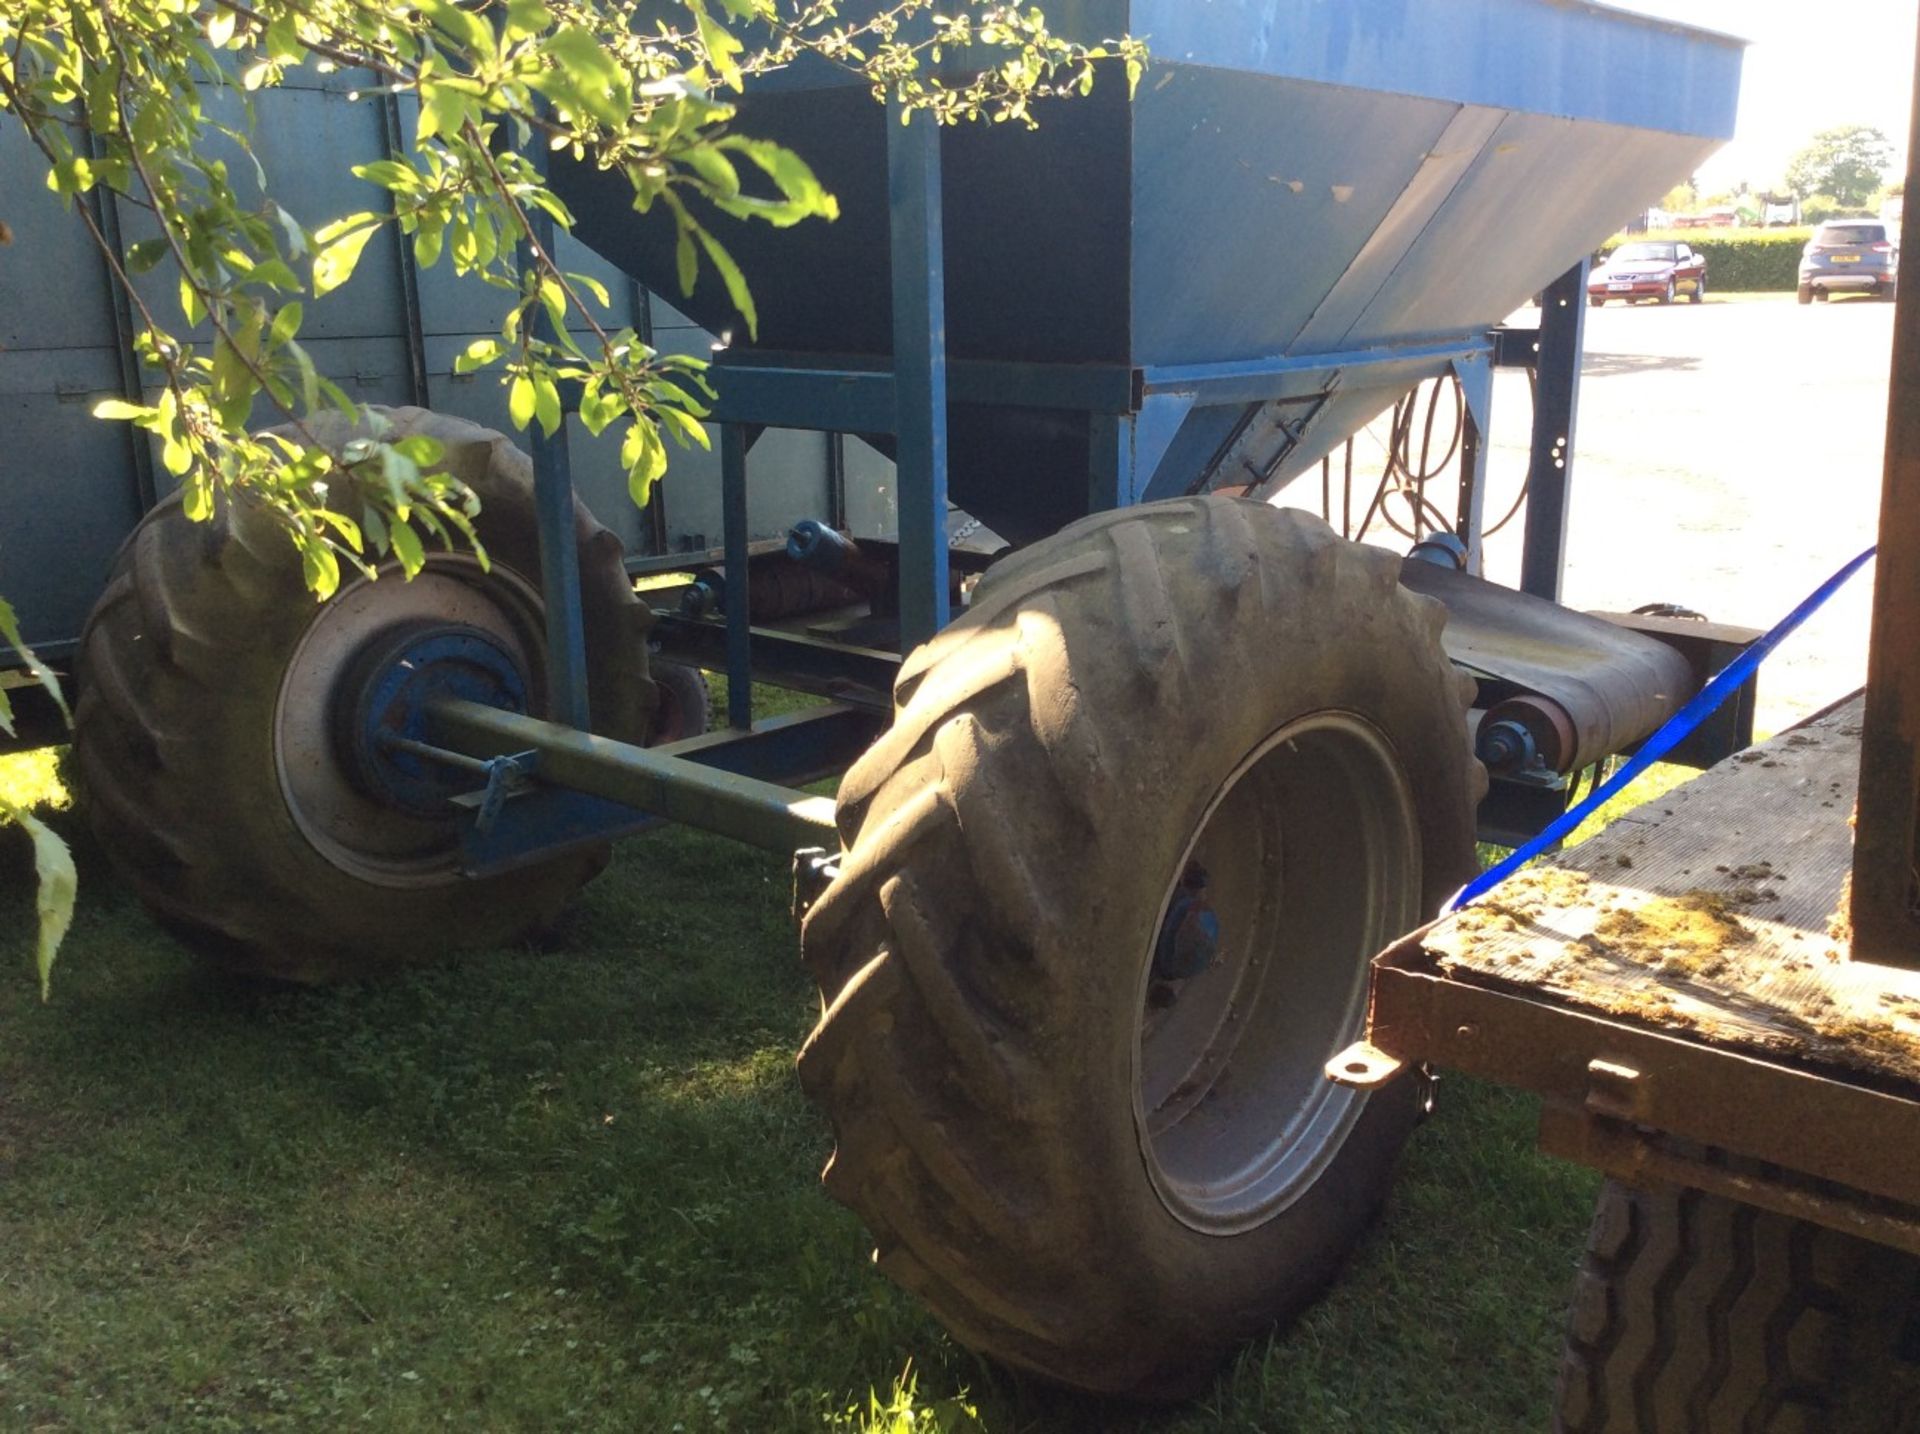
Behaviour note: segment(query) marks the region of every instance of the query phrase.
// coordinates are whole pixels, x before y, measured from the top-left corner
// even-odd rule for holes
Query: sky
[[[1780,180],[1791,157],[1819,130],[1857,122],[1880,127],[1894,143],[1904,165],[1915,57],[1917,0],[1647,0],[1613,0],[1625,8],[1719,30],[1752,41],[1746,53],[1735,140],[1703,165],[1698,173],[1705,191],[1725,189],[1741,179],[1762,187]]]

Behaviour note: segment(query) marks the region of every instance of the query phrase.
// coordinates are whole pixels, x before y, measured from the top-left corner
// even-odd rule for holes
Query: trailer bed
[[[1844,894],[1850,868],[1863,703],[1857,696],[1691,780],[1377,957],[1368,1041],[1335,1058],[1330,1075],[1365,1087],[1425,1062],[1541,1093],[1543,1147],[1631,1180],[1677,1180],[1920,1250],[1920,973],[1849,962]],[[1763,1179],[1727,1168],[1728,1152],[1780,1168]]]
[[[1920,973],[1849,963],[1844,888],[1852,865],[1851,823],[1858,771],[1861,699],[1856,697],[1808,723],[1744,752],[1610,825],[1606,830],[1435,926],[1425,942],[1442,972],[1457,979],[1513,988],[1759,1055],[1791,1057],[1856,1070],[1920,1094]]]

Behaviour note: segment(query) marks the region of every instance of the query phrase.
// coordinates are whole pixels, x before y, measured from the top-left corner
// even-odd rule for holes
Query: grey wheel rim
[[[1365,1097],[1324,1080],[1323,1063],[1358,1032],[1364,1013],[1369,958],[1395,937],[1419,924],[1420,852],[1411,787],[1390,744],[1377,728],[1352,712],[1315,713],[1280,727],[1248,754],[1214,795],[1162,900],[1155,936],[1174,899],[1178,875],[1193,861],[1204,867],[1221,927],[1219,953],[1210,968],[1183,982],[1171,1006],[1152,1006],[1151,946],[1142,962],[1133,1064],[1136,1127],[1146,1167],[1158,1196],[1171,1215],[1204,1234],[1232,1235],[1263,1224],[1302,1196],[1335,1157],[1364,1108]]]
[[[288,659],[274,713],[274,759],[280,794],[291,819],[309,845],[333,866],[371,884],[400,887],[432,886],[457,879],[460,847],[454,823],[411,815],[365,794],[351,776],[333,732],[336,688],[366,645],[398,625],[426,620],[467,624],[496,637],[535,679],[542,669],[541,604],[535,591],[499,564],[485,571],[468,555],[438,554],[409,582],[396,567],[375,581],[357,580],[323,605]]]

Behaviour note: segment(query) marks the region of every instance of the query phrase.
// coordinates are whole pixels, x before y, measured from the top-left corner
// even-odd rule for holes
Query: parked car
[[[1692,303],[1702,303],[1706,292],[1706,258],[1684,243],[1668,241],[1643,241],[1623,244],[1588,279],[1589,302],[1597,308],[1611,299],[1626,301],[1650,298],[1667,305],[1684,292]]]
[[[1893,231],[1883,220],[1828,220],[1817,227],[1803,250],[1798,272],[1798,301],[1802,304],[1827,299],[1832,292],[1870,292],[1887,302],[1896,298],[1898,250]]]

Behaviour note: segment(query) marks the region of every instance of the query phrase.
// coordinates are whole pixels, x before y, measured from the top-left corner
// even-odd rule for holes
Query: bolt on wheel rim
[[[1275,731],[1242,761],[1212,799],[1168,888],[1142,970],[1134,1057],[1136,1125],[1150,1177],[1165,1207],[1185,1224],[1207,1233],[1232,1234],[1265,1222],[1309,1189],[1340,1148],[1364,1106],[1364,1095],[1326,1082],[1323,1063],[1356,1035],[1363,1019],[1369,958],[1419,921],[1419,844],[1411,788],[1393,750],[1379,730],[1353,713],[1324,711]],[[1209,906],[1217,921],[1218,952],[1206,970],[1178,982],[1155,977],[1154,956],[1195,866],[1204,872]]]

